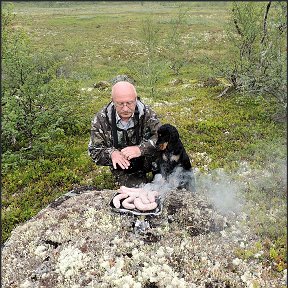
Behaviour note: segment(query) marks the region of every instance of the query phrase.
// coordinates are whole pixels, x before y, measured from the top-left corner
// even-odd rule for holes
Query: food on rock
[[[149,211],[157,208],[156,196],[158,196],[158,192],[156,191],[148,191],[141,188],[130,188],[122,185],[118,191],[119,192],[113,199],[113,204],[115,208],[120,208],[122,204],[124,208],[132,210],[136,208],[137,209],[141,211]],[[123,198],[125,200],[121,202],[120,202]]]
[[[136,199],[136,196],[130,196],[124,200],[122,204],[124,208],[125,207],[127,209],[135,209],[135,205],[133,204],[135,199]]]
[[[121,200],[126,198],[130,195],[126,194],[120,193],[122,194],[117,194],[113,199],[113,204],[115,208],[120,208],[121,204],[120,201]]]
[[[151,202],[153,203],[146,204],[142,202],[141,198],[137,198],[134,200],[134,204],[137,209],[143,211],[147,211],[152,210],[157,208],[157,203],[155,202]]]

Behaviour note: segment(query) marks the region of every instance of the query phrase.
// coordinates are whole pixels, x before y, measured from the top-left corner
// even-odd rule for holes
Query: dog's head
[[[165,150],[169,144],[170,147],[171,146],[172,146],[178,142],[179,138],[179,134],[176,128],[173,126],[169,124],[164,124],[159,128],[157,132],[158,136],[158,139],[156,143],[156,146],[158,146],[160,150]]]

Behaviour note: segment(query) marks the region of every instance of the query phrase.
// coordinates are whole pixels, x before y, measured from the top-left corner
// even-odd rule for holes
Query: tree
[[[34,141],[45,135],[51,135],[55,132],[57,128],[62,129],[63,134],[75,133],[76,129],[78,134],[81,130],[79,126],[79,119],[83,117],[80,113],[76,113],[85,105],[78,105],[79,97],[79,90],[77,84],[60,77],[58,71],[62,64],[56,55],[47,51],[38,51],[32,48],[31,41],[25,32],[19,29],[14,29],[13,24],[14,17],[12,9],[9,5],[2,13],[2,102],[2,137],[1,142],[3,153],[7,150],[31,149]],[[86,125],[84,120],[82,126]]]
[[[150,90],[150,96],[154,97],[156,89],[156,84],[160,79],[161,73],[167,66],[165,62],[161,60],[160,54],[161,52],[161,45],[160,29],[155,20],[151,17],[147,17],[147,18],[143,20],[140,29],[140,47],[143,52],[144,56],[144,60],[142,64],[137,66],[133,65],[131,68],[136,77],[142,85]]]
[[[180,5],[178,12],[172,20],[171,18],[171,29],[169,29],[168,35],[166,41],[165,50],[166,58],[169,64],[169,68],[173,71],[174,75],[179,75],[181,69],[188,63],[189,59],[188,54],[191,49],[191,43],[187,40],[183,41],[182,37],[184,34],[183,27],[187,22],[187,15],[188,9],[184,10],[183,6]]]
[[[257,93],[269,94],[275,97],[285,106],[287,102],[287,80],[286,82],[287,66],[286,58],[287,48],[286,42],[287,34],[287,2],[269,2],[234,2],[231,11],[231,17],[227,30],[232,48],[228,58],[231,59],[223,74],[230,82],[233,87],[239,90]]]

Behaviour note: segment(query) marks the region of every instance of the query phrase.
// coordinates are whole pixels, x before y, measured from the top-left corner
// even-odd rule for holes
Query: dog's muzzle
[[[159,144],[159,149],[161,150],[165,150],[167,148],[168,142],[164,142],[164,143]]]

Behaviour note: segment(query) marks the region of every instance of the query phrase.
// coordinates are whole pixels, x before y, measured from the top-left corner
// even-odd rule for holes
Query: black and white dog
[[[178,131],[175,127],[169,124],[164,124],[157,130],[158,138],[156,145],[161,151],[161,154],[158,160],[158,166],[160,170],[161,175],[167,180],[171,174],[175,172],[178,167],[180,168],[180,173],[176,176],[179,180],[179,184],[177,188],[184,188],[191,191],[195,191],[195,181],[193,172],[189,157],[185,150],[180,138]]]

